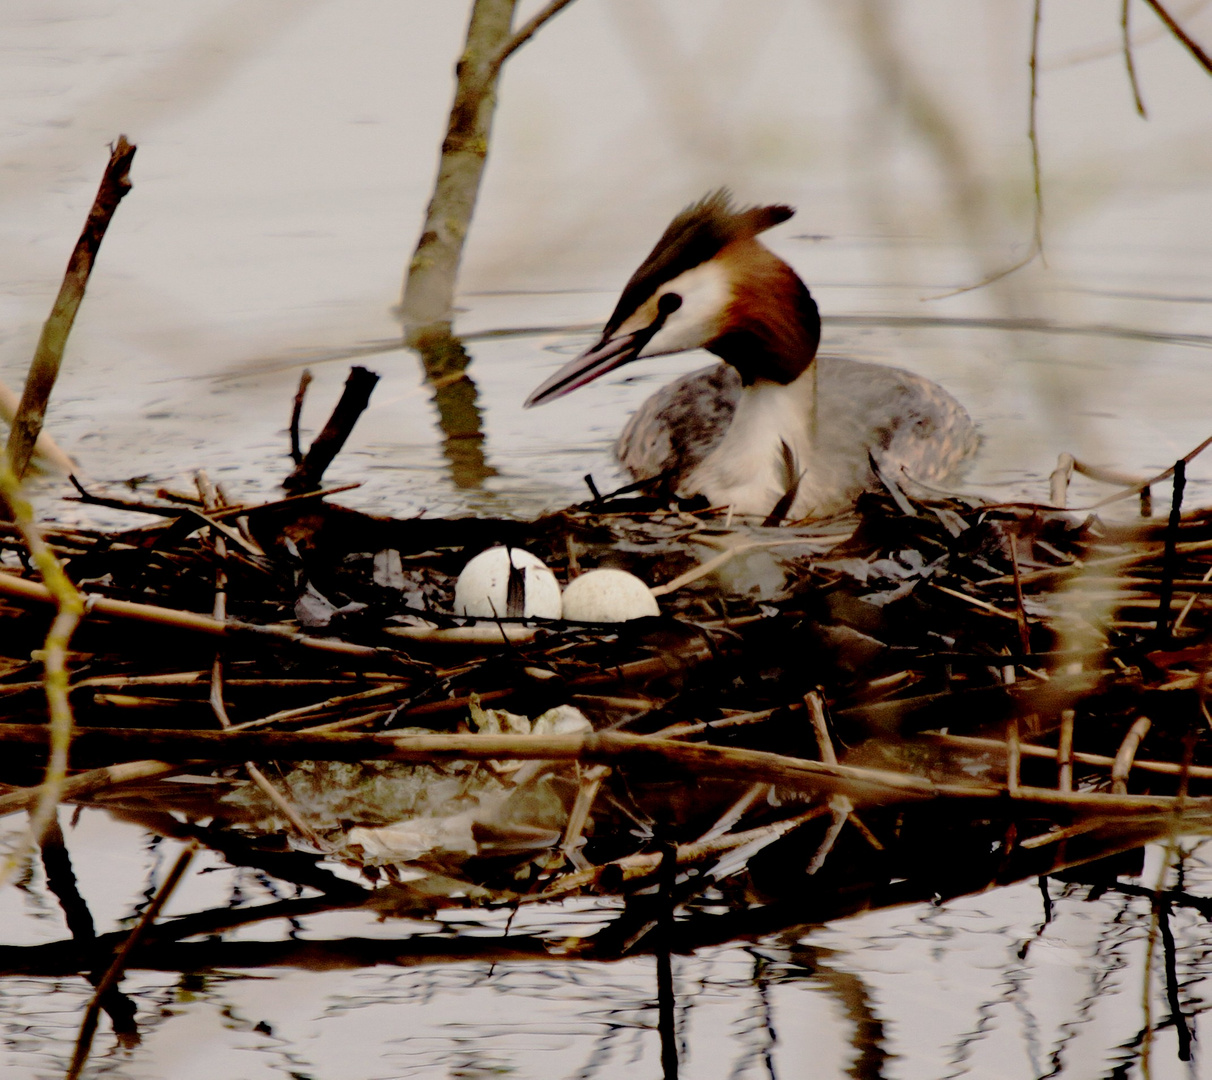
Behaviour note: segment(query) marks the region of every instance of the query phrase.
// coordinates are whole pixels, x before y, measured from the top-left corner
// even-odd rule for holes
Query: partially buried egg
[[[460,574],[455,587],[454,609],[457,614],[488,618],[527,617],[558,619],[561,615],[560,587],[554,575],[539,558],[521,548],[498,546],[483,551],[468,562]]]
[[[660,611],[656,600],[646,584],[637,577],[625,571],[614,569],[598,569],[586,572],[570,582],[564,593],[563,607],[565,619],[583,622],[621,622],[639,618],[659,615]]]

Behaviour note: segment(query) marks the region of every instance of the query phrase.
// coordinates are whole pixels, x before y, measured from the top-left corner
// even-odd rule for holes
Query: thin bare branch
[[[1034,204],[1033,254],[1038,253],[1043,259],[1043,242],[1042,238],[1043,216],[1042,185],[1037,120],[1039,61],[1039,48],[1043,0],[1034,0],[1030,60],[1030,89],[1028,138],[1031,146]]]
[[[485,74],[485,83],[489,84],[498,77],[500,68],[511,55],[528,40],[546,23],[562,10],[571,4],[574,0],[552,0],[543,9],[519,28],[490,61]]]
[[[1182,28],[1162,5],[1158,0],[1144,0],[1154,11],[1175,37],[1183,44],[1202,67],[1212,75],[1212,59]]]
[[[1148,118],[1140,89],[1134,63],[1133,50],[1130,32],[1130,16],[1131,0],[1122,0],[1121,15],[1122,47],[1127,72],[1137,112],[1143,118]]]
[[[302,465],[304,456],[301,448],[300,437],[300,424],[303,405],[307,390],[313,378],[310,369],[304,369],[301,375],[299,385],[292,406],[292,411],[290,423],[290,434],[291,456],[296,466]]]
[[[18,480],[24,475],[42,426],[51,392],[57,377],[68,338],[87,285],[99,247],[118,204],[131,188],[129,170],[136,148],[121,134],[115,145],[84,228],[71,255],[58,295],[42,330],[30,368],[22,397],[7,443],[7,457]]]

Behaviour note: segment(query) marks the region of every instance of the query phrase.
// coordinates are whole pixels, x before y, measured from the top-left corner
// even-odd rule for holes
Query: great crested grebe
[[[788,520],[824,516],[848,510],[863,491],[881,489],[880,475],[897,483],[943,485],[955,479],[978,448],[979,438],[965,409],[938,384],[897,368],[817,355],[821,324],[816,303],[794,270],[757,240],[756,235],[790,218],[795,210],[782,205],[733,209],[729,194],[721,189],[680,212],[627,283],[599,341],[544,382],[528,397],[527,407],[551,401],[633,360],[703,347],[725,362],[684,376],[650,396],[630,420],[615,446],[620,463],[639,480],[668,472],[679,495],[701,494],[738,514],[768,515],[780,502]]]

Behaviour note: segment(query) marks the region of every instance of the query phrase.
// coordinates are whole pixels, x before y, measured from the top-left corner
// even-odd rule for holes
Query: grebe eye
[[[682,298],[679,294],[672,292],[668,292],[659,296],[658,303],[658,312],[662,315],[667,316],[681,307],[683,302]]]

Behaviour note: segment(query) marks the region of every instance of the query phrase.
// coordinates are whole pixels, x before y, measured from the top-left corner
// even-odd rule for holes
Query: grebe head
[[[534,391],[525,403],[528,407],[558,398],[633,360],[706,347],[739,370],[745,385],[761,379],[786,384],[798,377],[811,363],[819,343],[820,323],[815,302],[792,269],[755,239],[758,234],[790,218],[795,210],[785,205],[733,209],[728,192],[720,189],[679,213],[626,285],[599,342],[555,373]]]

